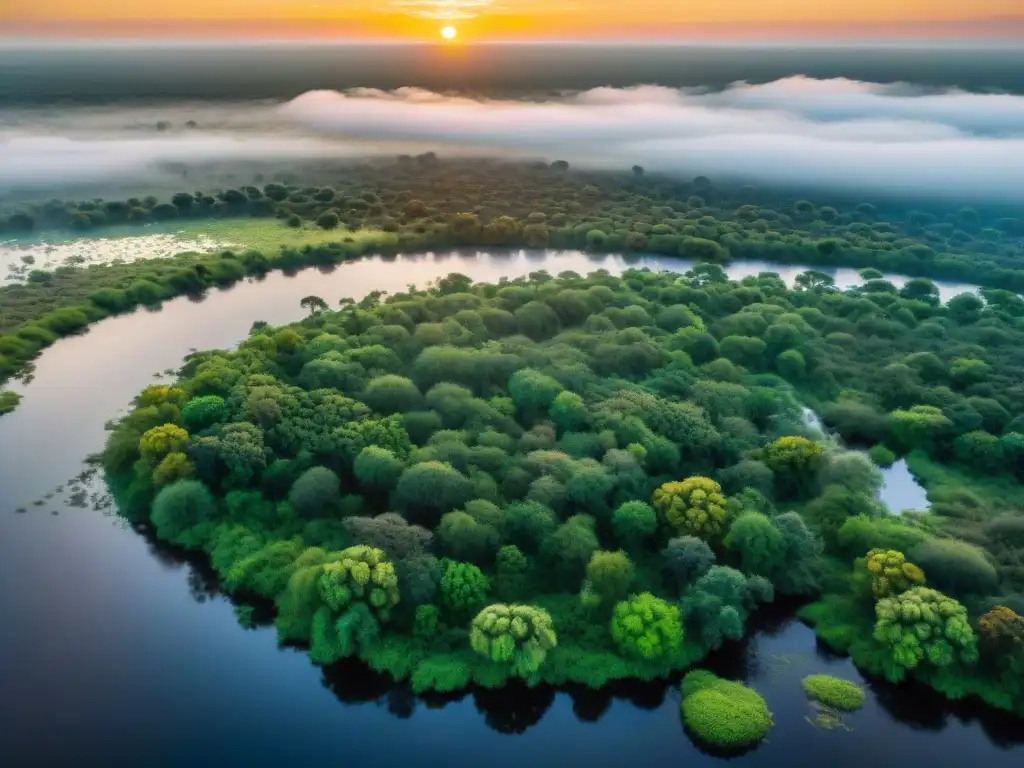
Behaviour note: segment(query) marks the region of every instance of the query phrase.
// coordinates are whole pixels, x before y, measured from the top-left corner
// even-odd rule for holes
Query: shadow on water
[[[820,642],[794,615],[805,601],[783,597],[752,614],[745,639],[726,643],[698,664],[721,677],[744,682],[763,692],[786,685],[796,690],[800,677],[838,665],[849,669],[833,672],[846,677],[860,677],[871,699],[890,720],[917,732],[939,733],[954,723],[977,724],[993,743],[1004,750],[1024,744],[1021,720],[972,698],[955,702],[914,681],[895,685],[883,679],[856,673],[847,658]],[[543,685],[531,687],[517,680],[497,690],[472,686],[458,692],[415,694],[406,681],[394,681],[390,675],[378,672],[352,657],[321,668],[321,684],[344,706],[376,705],[398,719],[411,719],[420,709],[439,710],[469,700],[488,728],[505,735],[522,735],[541,723],[560,695],[567,697],[573,717],[581,723],[595,724],[610,716],[617,702],[639,711],[654,711],[680,705],[679,685],[684,673],[658,680],[617,680],[597,689],[575,684],[558,687]],[[272,629],[274,614],[273,604],[257,597],[226,594],[206,556],[157,540],[145,526],[134,526],[135,532],[145,540],[151,556],[168,571],[185,570],[190,597],[198,603],[227,598],[246,619],[240,622],[244,628],[262,627]],[[687,732],[695,748],[711,758],[734,758],[748,755],[761,747],[729,752],[704,744]],[[783,703],[785,714],[776,713],[776,718],[791,717],[805,704],[802,695]],[[686,729],[680,720],[680,734]]]

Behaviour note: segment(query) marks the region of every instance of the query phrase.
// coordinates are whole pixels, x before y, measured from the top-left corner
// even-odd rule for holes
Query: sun
[[[458,33],[457,29],[453,26],[446,26],[440,30],[441,36],[446,40],[453,40],[457,37]]]

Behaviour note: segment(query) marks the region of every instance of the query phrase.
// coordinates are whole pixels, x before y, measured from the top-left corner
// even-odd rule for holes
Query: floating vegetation
[[[862,707],[865,701],[865,692],[860,686],[850,681],[822,674],[806,676],[802,681],[803,690],[813,700],[832,709],[847,711],[854,711]]]
[[[214,251],[240,244],[222,240],[201,232],[190,233],[180,232],[146,233],[144,229],[135,227],[120,234],[98,237],[62,237],[58,235],[44,236],[23,240],[0,241],[0,268],[6,266],[6,274],[0,273],[0,285],[26,281],[32,269],[52,270],[64,266],[74,267],[89,264],[107,264],[117,262],[130,262],[143,258],[167,258],[184,251]]]
[[[822,730],[843,730],[851,733],[854,729],[846,722],[840,712],[817,702],[811,702],[812,713],[805,716],[805,720],[813,726]]]
[[[66,501],[66,505],[73,508],[88,508],[87,493],[84,489],[80,489],[74,491]]]

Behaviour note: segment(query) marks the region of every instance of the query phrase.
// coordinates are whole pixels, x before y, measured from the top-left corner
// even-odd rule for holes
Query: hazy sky
[[[401,38],[435,36],[442,25],[456,25],[463,39],[521,38],[552,39],[694,37],[724,33],[742,37],[756,34],[867,36],[891,34],[967,36],[1021,33],[1021,0],[861,0],[853,4],[824,3],[819,0],[537,0],[175,0],[163,3],[140,3],[136,0],[1,0],[0,5],[0,32],[52,34],[168,34],[248,36],[309,35],[360,38]]]

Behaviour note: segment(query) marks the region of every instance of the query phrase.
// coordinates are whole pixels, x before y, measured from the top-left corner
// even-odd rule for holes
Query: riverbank
[[[277,270],[289,272],[314,266],[324,268],[372,255],[389,258],[409,253],[410,249],[430,250],[429,238],[370,230],[333,237],[342,238],[315,245],[311,241],[300,248],[283,245],[290,236],[284,225],[276,224],[283,236],[276,255],[254,250],[213,253],[184,252],[169,258],[139,259],[126,263],[96,264],[85,267],[63,267],[23,284],[0,287],[0,303],[5,308],[0,317],[0,386],[26,371],[27,365],[59,338],[80,333],[100,319],[144,307],[157,308],[164,302],[182,295],[198,298],[213,287],[228,287],[247,277],[261,276]],[[782,262],[736,259],[725,265],[730,276],[754,275],[759,271],[774,271],[785,274],[791,285],[800,271],[821,266],[795,266]],[[277,238],[264,221],[236,230],[234,224],[216,222],[208,224],[210,236]],[[694,266],[695,260],[640,253],[623,255],[637,265],[653,260],[681,272]],[[836,287],[843,288],[865,282],[851,269],[825,267],[826,272],[835,275]],[[977,285],[937,282],[940,298],[947,300],[957,293],[977,290]],[[899,288],[912,278],[908,275],[890,274],[886,278]],[[598,262],[614,253],[593,250],[593,259]],[[299,238],[320,237],[319,233],[301,230]],[[437,246],[446,245],[449,237],[438,238]]]

